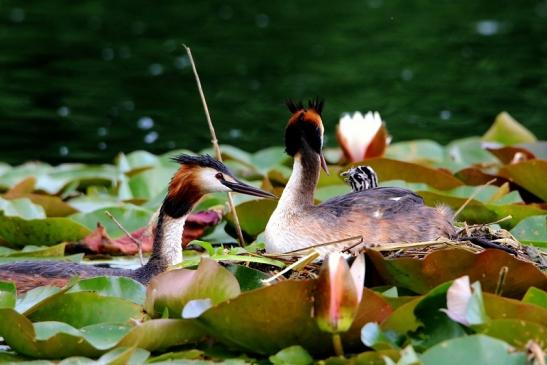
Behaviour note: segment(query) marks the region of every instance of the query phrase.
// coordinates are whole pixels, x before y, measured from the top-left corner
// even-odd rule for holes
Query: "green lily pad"
[[[46,214],[43,208],[39,205],[33,203],[30,199],[26,198],[16,199],[12,200],[8,200],[0,198],[0,210],[3,211],[3,215],[7,217],[19,217],[27,220],[36,219],[41,219],[46,218]]]
[[[482,137],[483,140],[501,143],[507,145],[522,143],[534,143],[537,139],[531,132],[518,122],[508,113],[504,111],[497,115],[493,124],[487,132]]]
[[[408,289],[418,293],[425,293],[438,285],[465,275],[469,275],[471,282],[480,281],[483,291],[495,292],[499,274],[503,266],[507,266],[509,270],[503,290],[505,296],[521,298],[529,287],[533,286],[543,289],[547,288],[547,276],[531,263],[522,261],[503,251],[495,249],[487,249],[479,253],[475,253],[459,248],[448,248],[434,251],[426,255],[424,259],[408,258],[385,259],[379,251],[368,250],[367,253],[379,275],[379,279],[385,284],[394,285]]]
[[[134,326],[108,323],[104,323],[88,326],[78,329],[61,322],[43,322],[33,323],[24,316],[11,309],[0,309],[0,334],[11,348],[23,355],[38,358],[62,358],[73,356],[97,357],[115,347],[138,347],[151,351],[155,351],[168,348],[172,346],[198,341],[204,338],[204,331],[192,321],[161,319],[148,321]]]
[[[178,168],[177,164],[173,162],[171,167],[163,167],[165,166],[151,168],[146,170],[131,177],[129,181],[129,186],[134,198],[138,198],[149,199],[156,196],[163,191]]]
[[[453,339],[442,342],[424,352],[420,357],[420,359],[424,365],[436,365],[440,364],[447,365],[476,364],[517,365],[526,364],[526,354],[522,353],[514,352],[511,346],[500,340],[483,335],[473,335]]]
[[[498,319],[490,321],[484,325],[476,328],[476,332],[502,340],[524,351],[529,340],[533,340],[542,348],[547,347],[547,328],[539,324],[519,319]]]
[[[492,319],[514,319],[521,320],[538,324],[544,327],[547,327],[547,309],[533,304],[524,303],[517,300],[503,297],[489,293],[482,293],[487,314]]]
[[[53,321],[62,321],[74,327],[79,328],[95,324],[107,322],[114,323],[126,323],[132,318],[138,319],[141,315],[141,306],[123,299],[115,297],[106,297],[94,292],[82,292],[65,293],[51,300],[33,313],[27,317],[34,322]]]
[[[238,281],[241,289],[243,292],[259,288],[264,286],[263,280],[267,279],[271,276],[259,270],[254,269],[241,265],[233,264],[229,264],[226,268],[233,274]]]
[[[14,308],[16,301],[16,288],[14,283],[10,282],[0,281],[0,308]]]
[[[238,215],[242,230],[252,236],[255,236],[264,231],[264,230],[269,219],[277,204],[277,201],[263,199],[261,200],[253,200],[237,205],[236,210]],[[226,217],[229,223],[233,225],[233,218],[230,212]]]
[[[77,278],[73,278],[62,288],[51,286],[44,286],[33,288],[17,298],[15,308],[20,313],[26,315],[30,315],[41,308],[65,293],[68,290],[77,282]]]
[[[158,157],[149,152],[141,150],[137,150],[127,154],[120,153],[116,159],[116,164],[121,172],[128,175],[132,175],[139,172],[160,164],[160,161]]]
[[[171,318],[180,318],[182,311],[186,304],[192,300],[205,299],[209,299],[213,305],[238,296],[241,291],[237,279],[226,269],[213,260],[203,257],[197,270],[179,269],[162,273],[153,278],[148,286],[145,304],[145,310],[151,315],[159,316],[167,312]]]
[[[517,238],[521,243],[529,244],[540,247],[547,247],[547,215],[539,215],[526,218],[520,222],[510,231],[516,239]]]
[[[535,195],[545,201],[547,201],[547,184],[544,183],[547,181],[547,160],[530,160],[522,162],[503,166],[499,171],[499,175],[509,179]]]
[[[522,300],[523,303],[532,304],[539,306],[545,309],[547,309],[547,292],[534,287],[530,287],[524,296]]]
[[[72,287],[68,292],[69,293],[84,291],[91,291],[103,296],[115,297],[128,300],[136,304],[143,305],[145,300],[146,288],[140,283],[130,278],[124,277],[94,277],[96,278],[85,279],[81,280]]]
[[[301,346],[296,345],[284,349],[275,354],[269,357],[270,362],[274,365],[309,365],[313,363],[313,359],[307,351]]]
[[[399,142],[389,145],[385,153],[386,158],[426,165],[436,165],[444,161],[445,157],[445,152],[443,146],[432,140],[415,140],[411,141]]]
[[[483,147],[483,143],[479,137],[469,137],[453,141],[446,146],[446,161],[448,161],[452,164],[451,171],[455,171],[468,166],[476,164],[488,164],[497,162],[497,159],[492,155]]]
[[[10,217],[0,214],[0,236],[11,244],[16,246],[33,245],[53,245],[65,241],[74,241],[81,240],[91,232],[88,228],[69,218],[58,218],[34,219],[28,220],[18,217]]]
[[[272,285],[243,293],[239,296],[229,301],[221,303],[205,312],[198,320],[215,338],[228,345],[250,352],[264,354],[272,354],[292,345],[300,345],[313,354],[332,354],[332,340],[329,334],[320,331],[315,320],[312,316],[313,300],[315,285],[315,281],[300,281],[286,280]],[[352,326],[347,333],[341,334],[346,350],[364,349],[360,339],[360,331],[363,325],[369,322],[381,322],[391,314],[391,307],[380,295],[365,288],[362,300]]]
[[[47,247],[37,246],[26,246],[20,251],[11,250],[11,252],[3,253],[0,252],[0,256],[5,257],[26,257],[30,256],[37,257],[56,257],[63,256],[64,254],[66,243],[62,243],[57,245]]]
[[[105,212],[107,211],[130,232],[134,231],[149,224],[153,211],[130,204],[126,204],[120,207],[109,207],[101,209],[88,213],[79,213],[71,216],[70,218],[76,222],[78,222],[90,230],[94,230],[97,226],[98,223],[104,226],[110,237],[115,238],[121,237],[125,235],[125,232],[121,230],[118,226]]]

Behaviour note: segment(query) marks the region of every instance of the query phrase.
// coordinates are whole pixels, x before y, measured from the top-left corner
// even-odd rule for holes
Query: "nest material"
[[[368,249],[380,251],[384,257],[389,259],[402,258],[409,258],[422,259],[431,252],[438,250],[453,247],[468,250],[475,253],[479,253],[488,248],[502,250],[513,255],[518,259],[532,263],[541,270],[547,270],[547,252],[532,246],[523,245],[506,230],[502,229],[495,229],[490,225],[466,225],[458,231],[454,238],[415,243],[405,243],[387,244],[376,247],[362,247],[363,240],[348,242],[343,252],[353,255],[359,254]],[[297,270],[290,271],[284,278],[297,279],[308,279],[317,277],[320,266],[319,262],[313,262]],[[284,255],[277,257],[267,256],[269,257],[281,259],[289,265],[298,261],[309,251],[302,250],[292,256]],[[339,244],[340,240],[332,243]],[[329,245],[325,243],[317,246]]]

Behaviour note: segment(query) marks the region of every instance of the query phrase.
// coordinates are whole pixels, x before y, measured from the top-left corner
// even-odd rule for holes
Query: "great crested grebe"
[[[124,276],[132,278],[144,284],[148,283],[152,277],[164,271],[171,265],[179,264],[183,260],[182,247],[182,235],[185,221],[190,212],[203,195],[213,192],[237,192],[265,198],[276,198],[272,194],[253,187],[237,180],[224,164],[206,155],[198,156],[180,155],[172,159],[181,165],[170,181],[167,194],[160,209],[157,221],[152,254],[148,262],[142,267],[134,270],[96,267],[91,265],[51,261],[25,261],[8,264],[0,265],[0,280],[14,281],[19,293],[25,292],[32,288],[43,285],[64,286],[73,275],[85,278],[100,276]]]
[[[356,191],[330,199],[318,205],[314,205],[314,192],[319,178],[320,168],[327,168],[322,154],[323,134],[324,130],[321,117],[324,102],[316,100],[309,102],[308,107],[288,101],[287,106],[292,114],[285,130],[285,151],[294,158],[293,171],[265,230],[266,252],[271,253],[284,253],[296,250],[301,250],[317,244],[345,239],[361,235],[364,241],[363,245],[377,245],[394,242],[415,242],[432,240],[453,235],[455,230],[452,224],[452,213],[448,208],[442,207],[433,208],[425,206],[421,197],[409,190],[398,188],[375,188]],[[316,247],[322,256],[331,251],[344,248],[343,244]]]

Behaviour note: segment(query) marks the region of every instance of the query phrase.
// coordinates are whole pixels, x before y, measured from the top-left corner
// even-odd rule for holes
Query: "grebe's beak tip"
[[[265,198],[272,199],[277,199],[278,197],[271,193],[252,186],[242,182],[238,181],[233,182],[225,180],[221,183],[231,189],[232,191],[244,194]]]

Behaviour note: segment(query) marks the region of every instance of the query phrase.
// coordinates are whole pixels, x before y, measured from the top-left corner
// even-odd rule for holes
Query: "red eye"
[[[221,173],[217,173],[215,176],[217,179],[222,180],[224,179],[223,174]]]

